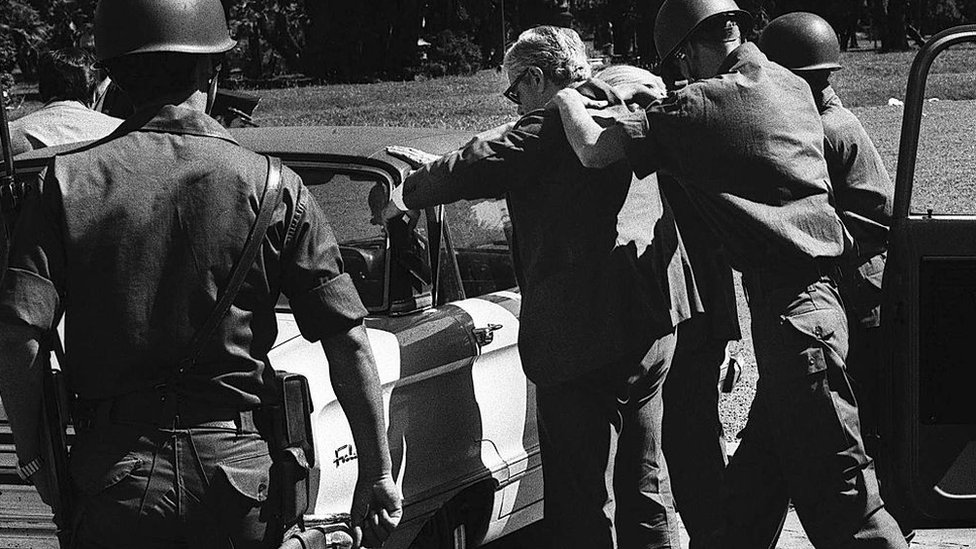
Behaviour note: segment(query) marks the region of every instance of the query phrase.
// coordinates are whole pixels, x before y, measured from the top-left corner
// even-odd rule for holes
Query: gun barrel
[[[2,179],[0,179],[0,185],[12,183],[14,176],[13,156],[13,151],[9,128],[9,122],[4,97],[2,86],[0,86],[0,146],[4,167]]]
[[[12,215],[10,211],[14,206],[13,190],[15,175],[13,161],[13,152],[9,128],[9,124],[2,84],[0,84],[0,154],[2,154],[3,170],[0,174],[0,281],[6,269],[8,260],[10,231],[8,225],[11,221]]]

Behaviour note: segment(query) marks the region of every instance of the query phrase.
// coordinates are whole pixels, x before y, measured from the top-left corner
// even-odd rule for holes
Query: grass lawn
[[[483,71],[471,77],[453,77],[421,82],[331,86],[261,91],[263,98],[256,114],[258,122],[264,125],[397,125],[439,127],[477,131],[511,119],[515,109],[499,93],[508,85],[503,72]],[[938,211],[976,211],[976,193],[972,187],[974,146],[971,128],[976,127],[976,50],[961,47],[945,53],[933,66],[928,82],[926,97],[941,99],[926,104],[919,155],[916,188],[920,190],[915,211],[931,207]],[[883,54],[863,50],[844,53],[845,69],[834,74],[834,85],[846,104],[852,107],[875,142],[892,177],[895,173],[903,108],[887,105],[890,98],[904,99],[909,69],[915,52]],[[740,288],[738,288],[743,341],[734,343],[734,352],[744,368],[743,380],[733,393],[722,397],[721,414],[729,439],[744,426],[758,376],[752,351],[748,311]]]
[[[323,86],[253,91],[263,97],[255,113],[256,123],[265,126],[322,125],[435,127],[468,130],[473,133],[515,118],[515,108],[499,94],[508,85],[504,73],[486,69],[472,76],[408,82]],[[976,124],[976,50],[965,45],[944,53],[933,66],[925,95],[940,101],[926,103],[916,178],[915,212],[931,208],[937,212],[960,213],[976,211],[976,191],[973,161],[976,156],[976,145],[972,134]],[[843,53],[844,69],[833,76],[834,86],[843,100],[858,115],[880,151],[893,179],[895,174],[903,108],[887,105],[890,98],[904,99],[908,73],[915,52],[879,54],[869,49]],[[744,368],[743,381],[731,395],[723,396],[722,415],[730,439],[744,424],[757,377],[748,330],[748,312],[740,292],[740,311],[744,340],[735,344],[735,351]],[[26,101],[22,107],[11,114],[15,118],[39,107],[37,101]]]

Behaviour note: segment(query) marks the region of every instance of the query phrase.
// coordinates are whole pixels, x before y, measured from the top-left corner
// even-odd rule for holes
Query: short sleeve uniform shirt
[[[226,283],[258,212],[267,174],[267,159],[240,147],[222,127],[204,113],[166,105],[157,111],[133,116],[103,142],[55,157],[47,168],[42,193],[27,201],[18,223],[9,267],[0,290],[0,320],[51,329],[61,310],[65,311],[66,374],[71,388],[83,398],[105,398],[143,390],[168,381],[195,334],[215,306],[218,293]],[[336,241],[324,215],[295,173],[285,168],[282,175],[283,193],[262,248],[227,316],[215,332],[185,383],[186,396],[215,405],[247,410],[266,398],[267,355],[277,335],[274,307],[280,291],[287,295],[303,335],[312,342],[346,330],[360,323],[366,312],[348,275],[342,274]]]

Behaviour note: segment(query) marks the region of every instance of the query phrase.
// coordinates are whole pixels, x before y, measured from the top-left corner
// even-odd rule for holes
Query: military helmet
[[[804,12],[794,12],[777,17],[766,26],[759,39],[759,46],[769,59],[793,71],[839,70],[840,48],[836,33],[828,22],[816,14]]]
[[[734,0],[666,0],[658,11],[654,28],[654,42],[661,60],[666,61],[672,56],[680,45],[686,41],[703,22],[715,16],[726,14],[733,14],[738,21],[743,34],[747,33],[752,27],[753,21],[751,14],[739,8]]]
[[[96,10],[94,24],[96,55],[99,62],[130,54],[154,52],[168,52],[198,54],[214,54],[226,52],[237,44],[229,35],[226,18],[220,0],[99,0]]]

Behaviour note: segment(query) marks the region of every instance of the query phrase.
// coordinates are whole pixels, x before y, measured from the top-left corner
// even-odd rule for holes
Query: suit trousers
[[[658,339],[644,356],[603,366],[571,381],[537,387],[537,409],[544,481],[545,517],[553,548],[585,547],[589,549],[634,548],[679,548],[678,526],[661,446],[661,426],[663,410],[662,388],[672,360],[676,339],[673,333]]]
[[[80,431],[71,452],[69,465],[77,503],[75,526],[76,547],[80,549],[104,549],[120,547],[211,549],[275,548],[281,545],[281,530],[270,516],[272,509],[267,505],[271,462],[268,445],[255,430],[243,429],[232,421],[213,421],[187,427],[173,426],[166,428],[144,423],[105,423]]]
[[[857,405],[844,367],[848,349],[848,325],[837,287],[831,276],[818,275],[789,277],[746,273],[743,278],[752,317],[752,336],[760,378],[742,440],[728,467],[727,476],[729,483],[728,524],[722,540],[713,547],[755,549],[773,547],[791,500],[811,543],[819,549],[874,548],[907,548],[897,524],[882,504],[872,460],[867,456],[861,436]]]
[[[718,380],[728,341],[711,336],[711,317],[701,313],[680,324],[677,330],[677,345],[672,366],[668,374],[664,389],[663,447],[667,462],[675,504],[690,538],[690,549],[696,549],[722,526],[726,493],[725,471],[727,460],[724,433],[718,410],[719,391]]]

